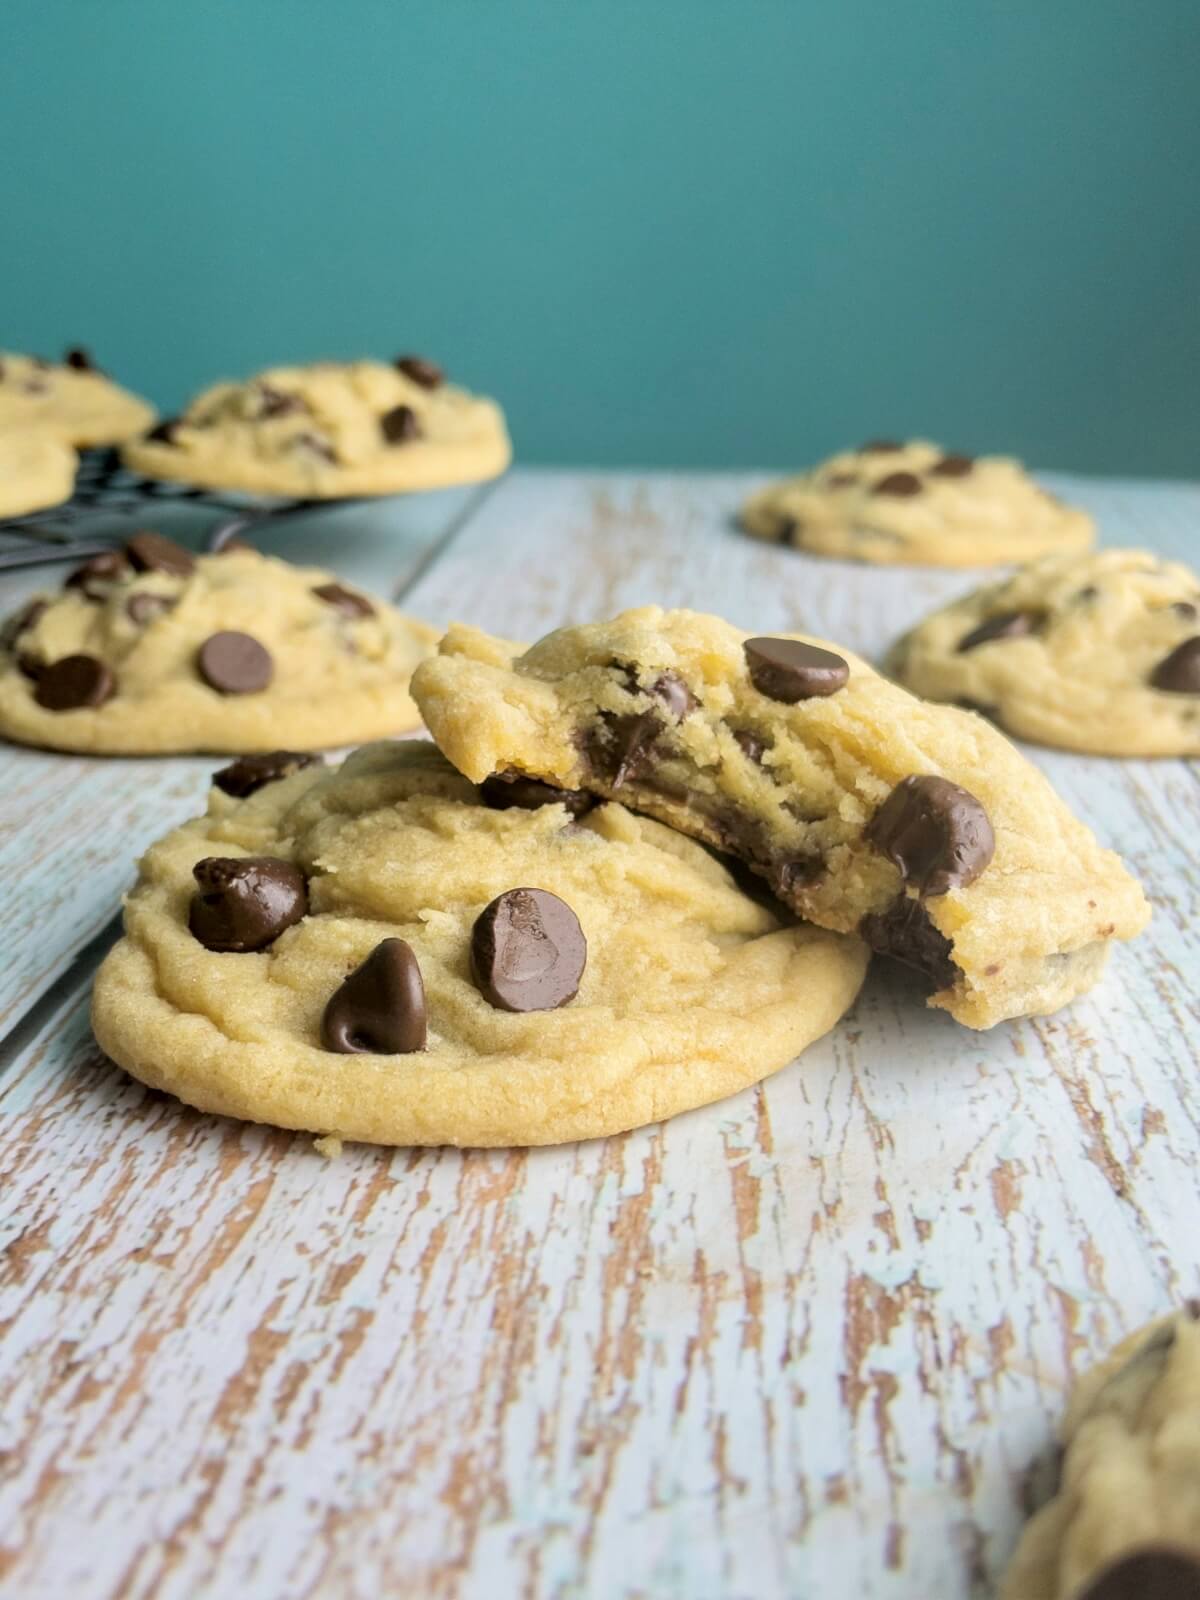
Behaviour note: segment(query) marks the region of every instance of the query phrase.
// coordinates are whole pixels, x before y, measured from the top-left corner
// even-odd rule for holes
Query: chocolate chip
[[[116,682],[111,670],[101,661],[89,655],[80,653],[67,656],[42,669],[38,675],[35,699],[44,709],[59,712],[82,708],[96,708],[108,701],[116,692]]]
[[[267,384],[260,384],[257,389],[258,401],[257,420],[264,420],[308,410],[308,406],[300,396],[283,392]]]
[[[189,908],[189,928],[195,938],[210,951],[243,953],[265,949],[287,928],[300,921],[307,913],[307,886],[303,873],[290,862],[268,856],[234,858],[208,857],[196,863],[192,872],[198,887]]]
[[[337,452],[330,442],[311,432],[305,432],[295,436],[291,442],[292,446],[329,464],[338,465]]]
[[[876,439],[867,442],[860,447],[860,454],[877,453],[890,453],[898,451],[904,448],[900,442],[886,439]]]
[[[39,680],[45,668],[45,664],[42,660],[31,653],[23,651],[17,655],[16,660],[17,669],[27,678],[35,683]]]
[[[394,364],[399,371],[423,388],[434,389],[438,387],[444,382],[445,374],[440,366],[419,356],[408,355],[395,358]]]
[[[879,808],[864,833],[867,840],[898,867],[906,883],[912,884],[924,896],[936,896],[972,883],[982,874],[994,856],[995,840],[991,823],[981,803],[965,789],[937,775],[920,774],[903,779]]]
[[[751,681],[756,689],[767,697],[785,704],[793,704],[809,698],[830,696],[845,686],[849,677],[849,663],[834,653],[801,641],[766,637],[755,637],[744,642],[744,652]]]
[[[324,765],[323,758],[316,754],[282,750],[267,753],[242,756],[212,775],[213,785],[235,798],[245,798],[268,784],[285,778],[312,765]]]
[[[95,364],[86,348],[81,346],[69,347],[64,356],[64,364],[73,370],[85,372],[97,372],[101,371]]]
[[[349,974],[327,1003],[322,1019],[321,1038],[324,1049],[337,1053],[406,1054],[425,1050],[427,1038],[427,1011],[423,981],[415,954],[404,940],[393,937],[382,940],[362,964]]]
[[[174,576],[187,577],[195,571],[195,559],[191,553],[170,539],[155,531],[143,530],[133,535],[127,542],[125,547],[126,555],[137,572],[162,572]]]
[[[421,431],[414,410],[406,405],[399,405],[380,416],[380,428],[384,438],[389,444],[397,444],[413,440],[420,436]]]
[[[348,618],[358,619],[375,615],[375,607],[364,597],[335,582],[313,587],[312,594]]]
[[[1072,597],[1073,602],[1078,603],[1087,603],[1095,599],[1099,592],[1098,588],[1094,585],[1086,585],[1075,593]]]
[[[642,713],[619,714],[603,712],[594,726],[583,733],[581,739],[582,746],[594,770],[614,788],[620,788],[629,778],[638,776],[651,762],[653,746],[666,725],[655,710]]]
[[[1167,655],[1153,671],[1150,681],[1153,687],[1166,692],[1186,694],[1200,694],[1200,636],[1195,636],[1186,640]]]
[[[922,486],[921,481],[914,473],[906,471],[899,471],[888,474],[873,484],[871,493],[878,495],[886,495],[896,497],[911,497],[921,492]]]
[[[100,586],[120,581],[128,576],[129,568],[124,554],[118,550],[106,550],[91,557],[69,575],[64,583],[64,588],[80,588],[89,599],[103,599],[108,591]]]
[[[935,991],[950,988],[959,980],[960,970],[952,959],[953,944],[934,925],[926,908],[920,901],[901,893],[884,912],[868,914],[861,920],[858,931],[866,944],[877,953],[893,958],[924,973],[932,981]]]
[[[253,636],[237,631],[220,631],[207,638],[199,649],[197,661],[200,674],[210,687],[224,694],[241,694],[261,691],[269,685],[273,676],[273,662],[270,654]]]
[[[675,671],[667,670],[656,678],[649,688],[647,692],[664,706],[675,721],[681,721],[699,704],[683,679]]]
[[[1029,611],[1001,612],[986,619],[962,637],[957,647],[957,653],[966,653],[987,642],[1026,636],[1037,631],[1044,619],[1040,613]]]
[[[1164,1545],[1154,1544],[1129,1552],[1106,1567],[1077,1595],[1077,1600],[1200,1600],[1200,1559],[1184,1550]]]
[[[472,972],[480,991],[492,1006],[515,1013],[558,1008],[575,998],[586,963],[587,942],[574,911],[556,895],[537,888],[517,888],[500,895],[490,903],[475,921],[471,943]]]
[[[797,536],[803,528],[802,520],[794,516],[780,516],[777,522],[774,536],[778,542],[790,545],[795,545]]]
[[[125,607],[127,615],[132,622],[139,627],[146,626],[175,607],[178,602],[176,597],[152,592],[140,592],[130,596]]]
[[[814,883],[824,870],[824,862],[820,857],[812,855],[771,861],[768,865],[767,874],[768,881],[776,895],[787,903],[791,903],[791,898],[800,890]]]
[[[1170,609],[1177,615],[1186,620],[1195,620],[1200,613],[1196,605],[1189,601],[1177,601],[1172,603]]]
[[[946,454],[928,470],[931,474],[944,477],[957,478],[966,476],[973,470],[974,462],[972,457],[961,454]]]
[[[0,634],[0,647],[11,650],[21,635],[34,627],[48,608],[48,601],[35,597],[6,621]]]
[[[733,730],[733,738],[748,759],[761,766],[764,752],[766,747],[764,742],[759,736],[748,730]]]
[[[173,444],[181,421],[177,416],[161,420],[144,435],[145,442]]]
[[[536,810],[547,804],[562,804],[572,816],[582,815],[597,803],[596,798],[583,790],[560,789],[542,781],[514,773],[509,774],[497,773],[486,778],[480,786],[481,799],[491,809],[511,809]]]

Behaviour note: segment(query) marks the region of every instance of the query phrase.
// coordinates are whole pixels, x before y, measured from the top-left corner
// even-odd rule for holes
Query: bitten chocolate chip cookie
[[[246,787],[219,773],[206,816],[172,832],[147,852],[125,910],[125,935],[98,971],[92,1004],[96,1038],[111,1057],[135,1076],[204,1110],[352,1139],[392,1144],[529,1145],[596,1137],[655,1121],[736,1092],[782,1067],[838,1020],[857,995],[868,957],[860,941],[796,925],[744,892],[702,847],[617,805],[537,804],[530,789],[481,794],[425,742],[364,747],[334,771],[310,767]]]
[[[927,441],[894,442],[878,440],[831,458],[807,473],[771,486],[752,497],[742,510],[743,526],[754,536],[818,554],[879,563],[978,566],[1026,560],[1049,552],[1086,549],[1093,543],[1094,527],[1087,513],[1064,504],[1035,484],[1016,460],[1003,457],[972,457],[947,452]]]
[[[46,432],[28,431],[0,435],[0,518],[12,517],[59,504],[71,497],[78,459],[71,446],[52,434]]]
[[[74,446],[114,445],[143,433],[154,422],[155,410],[143,400],[120,387],[93,364],[87,352],[79,347],[69,350],[61,363],[49,363],[39,358],[0,351],[0,435],[23,430],[42,432]]]
[[[1063,1432],[1066,1447],[1059,1491],[1029,1524],[1002,1585],[1001,1600],[1200,1600],[1200,1323],[1200,1305],[1195,1305],[1150,1325],[1123,1342],[1106,1361],[1084,1375],[1071,1398]]]
[[[993,717],[1013,734],[1052,746],[1107,755],[1147,756],[1200,755],[1200,579],[1183,565],[1163,561],[1144,551],[1106,550],[1092,555],[1047,557],[1021,569],[1010,579],[975,591],[925,619],[893,648],[887,664],[889,672],[922,697],[968,705]]]
[[[384,495],[478,481],[494,477],[507,467],[512,453],[499,406],[448,384],[438,366],[410,355],[389,364],[366,361],[268,369],[246,383],[220,383],[198,396],[182,416],[163,422],[124,451],[128,465],[146,475],[206,486],[301,498]]]
[[[716,617],[649,607],[594,625],[561,629],[528,650],[455,626],[413,677],[413,694],[437,743],[468,778],[513,774],[615,797],[746,861],[798,913],[824,928],[859,932],[874,948],[921,969],[935,990],[930,1003],[981,1029],[1018,1014],[1051,1012],[1095,984],[1112,940],[1133,937],[1149,918],[1145,898],[1116,855],[1101,848],[1034,767],[980,717],[918,701],[845,652],[799,638],[750,638]]]
[[[303,749],[329,747],[414,727],[420,720],[407,691],[411,670],[437,639],[435,630],[337,582],[327,570],[298,568],[243,547],[198,557],[155,532],[143,531],[121,548],[93,557],[68,577],[61,593],[33,598],[0,630],[0,734],[23,743],[100,754],[157,754],[192,751],[270,751],[283,744]]]

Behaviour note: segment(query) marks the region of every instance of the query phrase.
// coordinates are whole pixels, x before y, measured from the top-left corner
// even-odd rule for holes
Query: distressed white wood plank
[[[974,1035],[921,1008],[906,976],[877,966],[855,1014],[797,1065],[735,1100],[616,1140],[526,1154],[354,1150],[325,1167],[304,1140],[198,1117],[123,1080],[89,1045],[81,995],[66,1005],[0,1079],[0,1593],[68,1592],[89,1597],[468,1595],[717,1597],[818,1595],[985,1596],[1018,1530],[1029,1465],[1047,1450],[1069,1374],[1198,1279],[1200,1094],[1195,1085],[1199,784],[1184,764],[1108,762],[1030,752],[1145,877],[1158,913],[1145,939],[1118,954],[1102,988],[1064,1015]],[[746,481],[523,478],[511,479],[412,592],[412,609],[531,637],[553,623],[652,599],[711,607],[753,627],[810,626],[873,654],[922,607],[970,582],[965,574],[879,573],[743,544],[721,527]],[[1119,537],[1164,549],[1171,516],[1186,535],[1190,491],[1130,492]]]

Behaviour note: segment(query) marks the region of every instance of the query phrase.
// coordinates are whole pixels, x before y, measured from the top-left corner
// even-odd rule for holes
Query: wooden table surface
[[[200,1116],[128,1080],[101,1057],[87,1031],[88,987],[138,852],[164,829],[200,809],[213,759],[96,761],[4,748],[0,761],[0,1595],[55,1600],[425,1596],[944,1600],[989,1596],[1053,1453],[1053,1431],[1071,1375],[1133,1326],[1200,1286],[1200,1085],[1197,1081],[1200,787],[1195,766],[1028,753],[1144,879],[1156,909],[1150,931],[1115,954],[1103,986],[1065,1013],[975,1034],[924,1008],[907,976],[877,963],[855,1011],[798,1063],[738,1098],[620,1138],[534,1152],[388,1151],[356,1146],[327,1163],[307,1138]],[[729,518],[754,478],[519,473],[492,487],[333,513],[268,541],[280,554],[319,558],[438,624],[458,617],[517,638],[649,600],[713,610],[756,632],[803,626],[872,656],[927,607],[970,586],[974,574],[876,570],[804,557],[739,538]],[[1099,516],[1103,540],[1193,558],[1200,549],[1200,488],[1050,478]],[[0,588],[5,611],[33,584],[9,578]]]

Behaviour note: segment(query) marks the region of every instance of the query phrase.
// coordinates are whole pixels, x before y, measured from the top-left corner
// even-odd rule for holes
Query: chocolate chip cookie
[[[114,445],[143,433],[154,421],[155,411],[147,402],[120,387],[100,370],[81,346],[68,350],[60,363],[52,363],[32,356],[0,351],[0,435],[32,430],[77,447]]]
[[[716,617],[647,607],[595,625],[563,628],[528,649],[455,626],[413,678],[413,695],[437,743],[468,778],[518,776],[610,796],[745,860],[795,912],[826,928],[858,932],[877,950],[914,965],[930,979],[932,1003],[977,1028],[1018,1015],[1053,1011],[1096,983],[1112,940],[1132,938],[1149,918],[1145,897],[1116,855],[1100,847],[1040,774],[988,723],[967,713],[918,701],[853,656],[815,640],[749,637]]]
[[[437,639],[434,629],[344,585],[323,569],[297,568],[244,547],[198,556],[152,530],[133,535],[124,547],[93,556],[69,576],[60,592],[34,597],[0,629],[0,734],[23,743],[102,754],[159,754],[202,750],[240,752],[323,748],[412,728],[420,721],[407,691],[411,670]]]
[[[1200,1600],[1200,1322],[1200,1304],[1151,1324],[1122,1343],[1106,1361],[1084,1375],[1071,1398],[1064,1428],[1065,1453],[1058,1492],[1028,1525],[1001,1589],[1002,1600]]]
[[[133,1075],[204,1110],[352,1139],[392,1144],[528,1145],[596,1137],[655,1121],[736,1092],[784,1066],[839,1019],[857,995],[868,957],[862,942],[804,926],[745,892],[701,846],[616,804],[590,804],[509,788],[483,792],[457,774],[429,743],[413,742],[364,747],[338,768],[298,767],[283,754],[262,773],[219,773],[206,815],[171,832],[148,851],[125,909],[125,935],[103,963],[94,985],[93,1022],[100,1046]]]
[[[878,440],[834,456],[803,475],[772,485],[753,496],[742,510],[743,527],[754,536],[818,554],[872,562],[970,567],[1020,561],[1050,552],[1088,549],[1095,532],[1089,515],[1062,502],[1035,484],[1017,460],[995,456],[972,458],[924,441]]]
[[[73,448],[55,435],[42,431],[20,431],[0,435],[0,518],[14,517],[59,504],[70,498],[73,490],[78,458]]]
[[[127,465],[147,475],[209,487],[301,498],[387,495],[494,478],[508,466],[511,451],[500,407],[450,384],[438,366],[418,356],[400,356],[392,363],[365,361],[272,368],[243,383],[221,383],[200,394],[181,416],[163,422],[124,451]]]
[[[1145,551],[1106,550],[1091,555],[1046,557],[1022,568],[1008,580],[976,590],[925,619],[892,649],[886,668],[919,696],[979,708],[1017,736],[1065,749],[1120,756],[1200,756],[1200,579],[1184,565],[1163,561]]]

